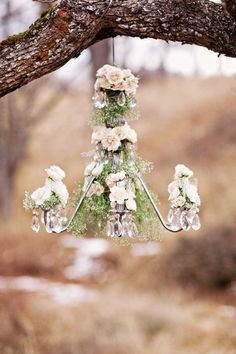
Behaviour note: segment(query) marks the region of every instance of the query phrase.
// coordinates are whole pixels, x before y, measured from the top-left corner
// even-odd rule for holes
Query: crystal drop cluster
[[[62,231],[65,226],[67,222],[66,212],[65,208],[63,208],[61,204],[56,204],[53,208],[46,210],[42,210],[40,219],[41,223],[45,225],[45,228],[48,233],[53,233],[51,232],[59,233]],[[32,230],[39,233],[40,227],[39,217],[39,213],[38,209],[34,209],[33,213],[32,226]]]

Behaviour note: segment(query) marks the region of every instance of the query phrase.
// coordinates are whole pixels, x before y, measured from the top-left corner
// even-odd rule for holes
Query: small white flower
[[[119,204],[123,204],[126,199],[128,199],[128,194],[125,188],[120,187],[116,186],[115,186],[111,188],[111,192],[109,196],[111,202],[117,202]]]
[[[183,196],[179,195],[178,197],[173,200],[172,201],[172,205],[175,207],[181,207],[185,204],[186,200]]]
[[[96,164],[93,160],[91,163],[87,165],[84,171],[84,175],[87,176],[91,174],[96,165]]]
[[[69,195],[66,187],[64,183],[60,181],[56,181],[58,182],[52,182],[51,187],[52,185],[52,191],[59,197],[61,204],[62,202],[62,204],[64,208],[67,203]]]
[[[95,194],[96,195],[100,196],[103,192],[104,194],[104,188],[100,183],[96,181],[96,182],[93,183],[90,188],[87,194],[88,197],[90,197]]]
[[[175,168],[175,177],[174,175],[175,179],[176,179],[180,178],[185,177],[189,178],[193,176],[193,170],[192,172],[189,168],[182,164],[178,164]]]
[[[190,201],[194,203],[198,206],[200,206],[201,202],[199,195],[197,191],[197,186],[193,184],[189,183],[190,184],[187,184],[185,188],[185,192],[187,196],[190,200]]]
[[[54,166],[49,166],[51,167],[44,170],[47,172],[48,176],[49,177],[54,181],[60,181],[65,177],[65,173],[60,167],[53,165]]]
[[[34,201],[37,206],[39,206],[43,205],[46,200],[50,199],[51,195],[51,189],[45,186],[40,188],[39,188],[34,191],[31,195],[32,200]]]
[[[136,211],[137,207],[136,202],[134,199],[129,199],[125,202],[127,209],[128,209],[132,211]]]
[[[175,180],[169,184],[168,187],[168,191],[170,195],[169,196],[169,200],[170,200],[174,199],[178,197],[180,193],[179,188],[179,181],[177,180]]]
[[[110,130],[105,136],[102,140],[102,143],[103,147],[109,151],[115,151],[120,147],[121,143],[120,139],[119,138],[115,133],[114,130]]]
[[[100,127],[95,127],[92,134],[91,143],[93,144],[97,144],[102,141],[102,140],[105,136],[107,134],[107,130],[109,130],[105,127],[99,126]]]

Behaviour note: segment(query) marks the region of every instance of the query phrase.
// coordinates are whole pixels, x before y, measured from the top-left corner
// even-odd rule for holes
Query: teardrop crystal
[[[120,92],[120,94],[118,96],[117,100],[117,104],[122,107],[123,106],[125,105],[126,101],[126,97],[124,93],[125,92]]]
[[[172,207],[169,211],[167,218],[168,222],[171,223],[172,223],[172,222],[174,215],[174,214]]]
[[[194,218],[196,214],[196,210],[192,209],[189,209],[186,213],[186,217],[188,222],[191,224],[193,223]]]
[[[130,102],[129,100],[129,104],[130,108],[135,108],[137,104],[135,97],[131,97]]]
[[[188,231],[189,230],[191,226],[187,219],[187,213],[186,211],[182,211],[180,218],[180,222],[181,226],[184,231]]]
[[[39,220],[38,215],[34,214],[33,216],[32,223],[32,230],[35,232],[39,232],[40,228]]]
[[[108,99],[106,93],[100,92],[99,92],[93,97],[94,105],[96,108],[101,109],[108,105]]]
[[[200,229],[201,227],[200,219],[198,214],[196,214],[193,220],[192,225],[192,229],[196,231]]]

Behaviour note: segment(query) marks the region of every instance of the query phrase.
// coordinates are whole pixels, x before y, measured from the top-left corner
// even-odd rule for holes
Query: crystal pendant
[[[39,220],[38,215],[38,211],[34,210],[33,213],[32,226],[32,230],[35,232],[39,232],[40,228]]]
[[[114,236],[119,237],[123,236],[122,235],[122,225],[120,221],[120,216],[119,214],[115,214],[114,230]]]
[[[191,225],[188,220],[187,217],[187,210],[186,212],[185,210],[181,212],[180,219],[180,224],[181,226],[184,231],[188,231],[190,229]]]
[[[137,104],[136,100],[134,96],[132,96],[129,102],[130,109],[131,108],[135,108]]]
[[[191,223],[192,225],[195,216],[196,214],[196,210],[192,209],[189,209],[186,213],[186,218],[190,225]]]
[[[138,232],[136,225],[134,221],[134,219],[133,215],[129,214],[124,214],[122,218],[122,236],[127,236],[131,238],[133,238],[137,236]]]
[[[201,227],[200,219],[198,214],[195,214],[192,224],[192,229],[196,231],[200,229]]]
[[[45,211],[46,215],[45,216],[45,226],[46,232],[51,233],[52,233],[52,217],[50,209],[49,211]]]
[[[173,215],[171,223],[171,227],[173,231],[176,231],[180,229],[181,228],[180,223],[180,214],[181,212],[179,208],[175,208],[174,210],[173,208]]]
[[[94,105],[96,108],[101,109],[108,105],[108,99],[106,93],[100,92],[99,92],[93,97]]]
[[[174,212],[172,208],[169,210],[169,212],[167,218],[168,221],[171,225],[174,216]]]
[[[123,106],[125,105],[126,101],[126,97],[123,91],[118,95],[117,102],[117,104],[122,107]]]
[[[114,225],[116,221],[116,218],[114,214],[110,215],[107,225],[107,236],[109,237],[113,237],[115,236],[115,232]]]

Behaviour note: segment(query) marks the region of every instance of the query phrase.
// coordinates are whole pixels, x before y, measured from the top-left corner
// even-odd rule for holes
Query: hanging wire
[[[112,41],[112,61],[114,67],[115,64],[115,39],[113,36]]]

